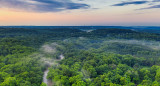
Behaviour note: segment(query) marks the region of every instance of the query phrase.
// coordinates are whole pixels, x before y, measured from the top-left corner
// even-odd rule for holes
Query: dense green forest
[[[21,28],[0,28],[0,86],[47,86],[47,84],[43,82],[44,71],[48,68],[49,70],[47,78],[52,81],[52,86],[160,86],[160,34],[156,33],[145,33],[145,31],[140,32],[127,29],[99,29],[91,31],[83,31],[79,29],[59,28],[61,29],[41,29],[27,28],[29,29]],[[59,58],[62,54],[65,58]]]

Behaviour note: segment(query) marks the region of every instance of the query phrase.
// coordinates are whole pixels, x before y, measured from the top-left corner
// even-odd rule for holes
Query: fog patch
[[[160,42],[154,41],[140,40],[110,40],[103,42],[106,43],[110,42],[108,43],[116,42],[130,44],[135,44],[149,47],[150,48],[156,50],[160,50]]]
[[[83,73],[83,78],[86,79],[90,79],[90,75],[91,75],[87,70],[83,69],[81,69],[82,75]]]
[[[59,57],[60,57],[60,60],[64,59],[64,57],[62,53]]]
[[[47,44],[42,46],[40,50],[45,53],[53,54],[56,53],[57,49],[56,51],[56,46],[58,46],[58,44],[54,43],[50,43],[52,44]]]
[[[80,40],[86,40],[88,38],[83,37],[79,37]]]
[[[85,30],[82,29],[82,31],[84,31],[88,33],[93,31],[97,29]]]
[[[52,65],[55,65],[55,60],[50,58],[44,58],[46,57],[42,58],[41,59],[41,60],[44,64],[48,66],[48,67]]]
[[[59,57],[61,59],[54,59],[48,58],[44,58],[40,59],[44,62],[44,65],[46,65],[46,70],[44,72],[43,78],[43,82],[47,84],[47,86],[51,86],[55,83],[51,81],[53,80],[47,79],[47,78],[49,70],[48,67],[49,67],[53,66],[51,67],[55,66],[59,66],[58,62],[57,61],[63,60],[65,58],[62,53]]]
[[[92,30],[86,30],[87,33],[94,31]]]
[[[47,86],[52,86],[53,84],[53,82],[49,79],[47,79],[47,77],[49,70],[48,68],[50,67],[57,66],[59,65],[57,61],[59,61],[65,58],[63,54],[61,54],[59,55],[59,59],[56,59],[56,55],[58,55],[57,52],[58,52],[57,47],[59,46],[61,46],[56,43],[50,43],[52,44],[47,44],[43,45],[40,49],[40,51],[38,55],[38,56],[42,57],[40,59],[42,63],[42,66],[43,64],[45,68],[43,78],[43,82],[47,84]]]

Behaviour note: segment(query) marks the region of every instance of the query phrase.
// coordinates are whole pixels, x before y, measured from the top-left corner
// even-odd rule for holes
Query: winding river
[[[49,71],[48,66],[44,72],[43,78],[43,82],[47,84],[47,86],[52,86],[53,84],[51,80],[47,79],[47,76]],[[64,56],[61,54],[59,57],[61,58],[58,60],[57,61],[64,59]],[[51,66],[50,63],[49,66]]]
[[[49,72],[48,68],[44,71],[43,82],[47,84],[47,86],[52,86],[53,84],[51,80],[47,79],[48,72]]]

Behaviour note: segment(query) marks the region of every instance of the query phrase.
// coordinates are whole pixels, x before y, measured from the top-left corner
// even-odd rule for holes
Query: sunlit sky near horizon
[[[10,25],[30,25],[51,26],[85,26],[89,25],[97,26],[95,25],[110,26],[160,26],[160,0],[0,0],[0,25],[5,25],[3,26]]]

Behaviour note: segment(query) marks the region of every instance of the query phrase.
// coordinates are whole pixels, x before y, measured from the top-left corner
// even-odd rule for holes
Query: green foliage
[[[34,51],[35,53],[35,49],[31,47],[24,45],[24,41],[19,40],[16,38],[3,38],[1,39],[0,40],[0,49],[1,47],[0,54],[0,84],[1,82],[0,86],[39,86],[42,80],[42,75],[43,73],[41,68],[42,66],[38,63],[40,63],[38,59],[40,58],[36,57],[32,58],[32,55]]]
[[[52,69],[50,69],[48,77],[53,80],[56,84],[56,86],[61,85],[68,86],[73,85],[78,85],[78,82],[84,82],[83,85],[90,86],[136,86],[134,85],[143,86],[155,86],[159,84],[158,77],[159,79],[158,72],[160,66],[155,65],[151,62],[154,61],[153,62],[159,58],[160,57],[156,57],[153,61],[149,61],[151,59],[144,55],[137,54],[137,51],[142,51],[140,52],[147,51],[152,51],[147,54],[148,55],[155,51],[148,47],[145,47],[141,45],[121,43],[114,43],[119,46],[110,45],[108,49],[108,43],[110,42],[103,41],[99,42],[95,42],[95,40],[85,39],[68,39],[68,40],[63,43],[64,42],[59,43],[61,44],[65,47],[63,52],[65,56],[65,59],[59,62],[62,64]],[[110,51],[112,47],[115,47],[114,51],[119,51],[112,53],[114,52],[109,53],[108,51]],[[92,44],[93,44],[99,47],[91,48]],[[68,75],[69,71],[72,71],[70,70],[74,70],[75,71],[69,73],[73,73]],[[158,60],[156,64],[160,63],[159,62]],[[69,68],[67,71],[63,69],[66,69]],[[135,53],[132,52],[135,51]],[[66,78],[61,78],[64,77]]]
[[[46,84],[42,82],[43,83],[39,86],[48,86]]]
[[[17,86],[16,78],[14,77],[9,77],[5,79],[3,83],[0,84],[0,86]]]
[[[66,57],[62,61],[58,61],[59,65],[57,66],[55,65],[49,69],[49,72],[47,77],[53,81],[55,86],[136,86],[134,85],[143,86],[160,86],[160,65],[160,54],[160,50],[157,48],[139,43],[137,44],[125,42],[132,39],[140,41],[147,40],[145,41],[160,42],[160,35],[152,33],[143,33],[130,30],[120,29],[98,29],[91,32],[87,32],[76,29],[68,29],[64,28],[58,29],[40,29],[6,28],[0,28],[0,86],[48,86],[42,82],[43,71],[45,67],[40,60],[41,56],[36,55],[40,52],[39,50],[44,43],[56,42],[59,46],[56,47],[57,52],[53,55],[44,54],[49,58],[58,58],[60,53]],[[113,41],[118,40],[119,41]]]

